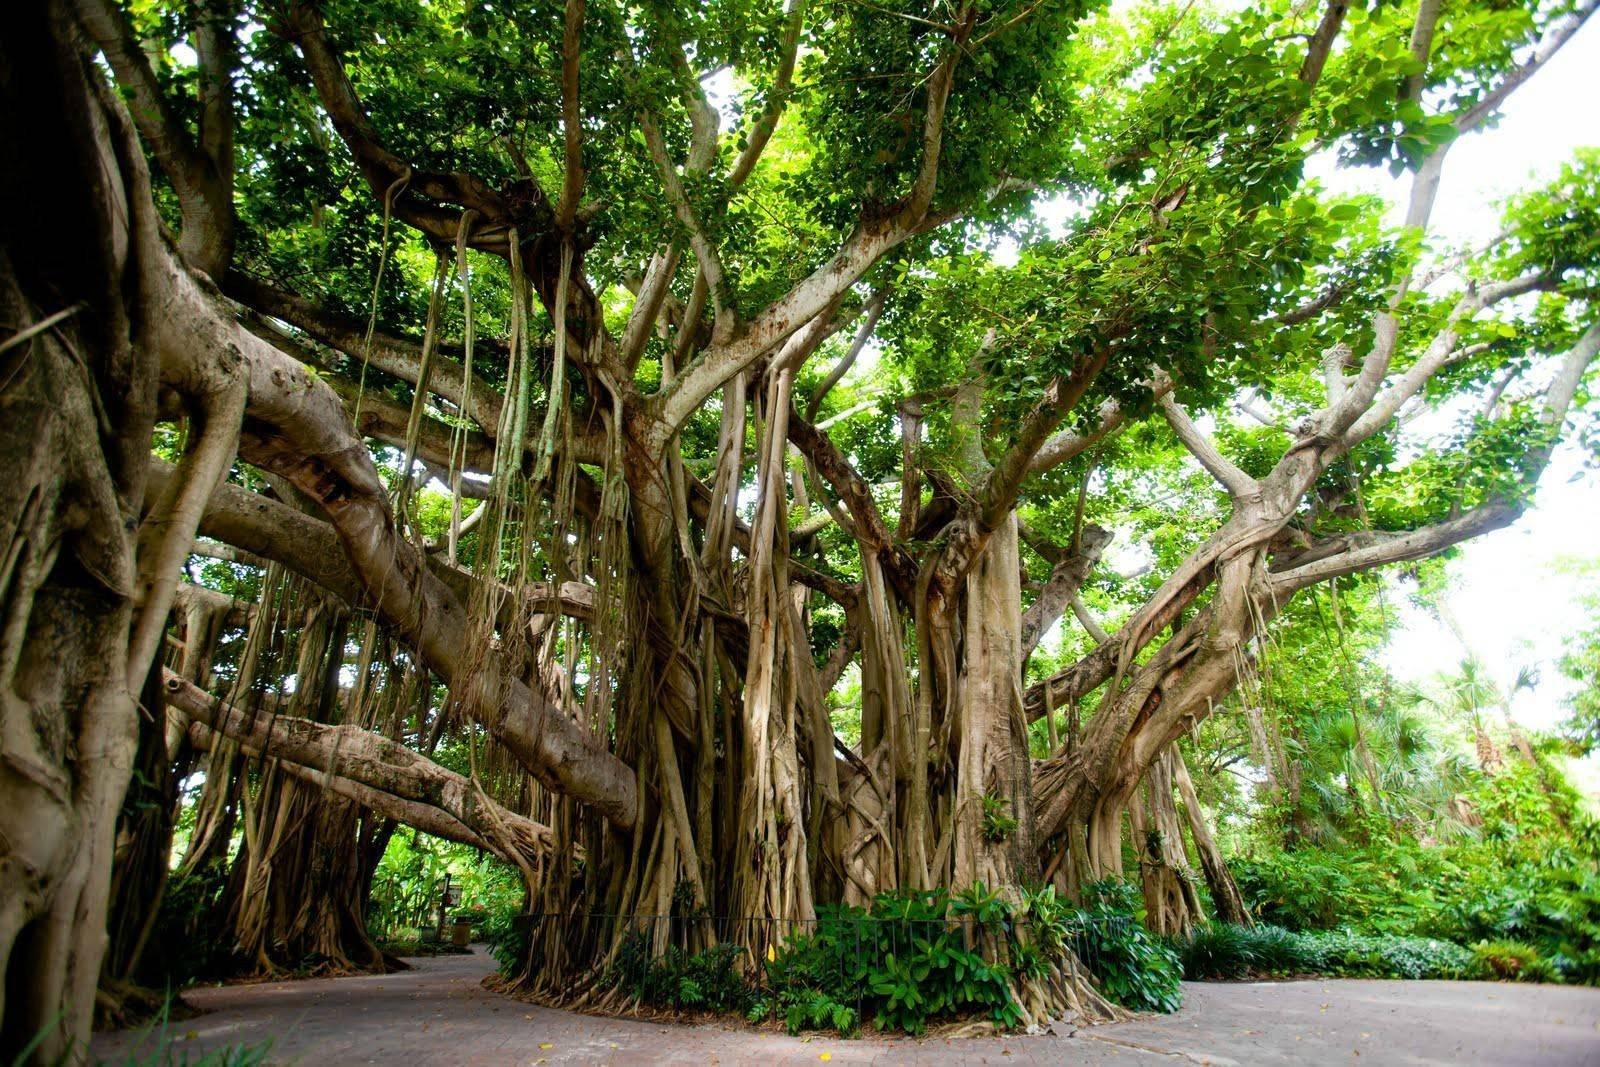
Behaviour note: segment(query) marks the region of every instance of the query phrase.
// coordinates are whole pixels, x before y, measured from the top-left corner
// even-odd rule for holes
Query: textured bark
[[[1171,751],[1173,777],[1181,799],[1192,842],[1206,880],[1217,921],[1237,925],[1251,925],[1253,921],[1245,902],[1207,823],[1188,769],[1180,751],[1174,747]]]
[[[57,4],[31,4],[13,14],[0,46],[0,148],[29,165],[0,168],[0,193],[29,210],[7,213],[0,236],[0,323],[7,338],[0,393],[0,452],[8,475],[0,483],[0,523],[5,547],[0,575],[0,975],[0,1047],[16,1051],[38,1036],[33,1058],[42,1063],[82,1060],[106,941],[106,914],[116,822],[136,751],[136,722],[127,651],[137,595],[135,545],[144,463],[156,407],[154,355],[142,333],[153,299],[142,279],[142,260],[158,237],[141,158],[128,132],[106,114],[75,49],[68,14]]]
[[[963,658],[955,713],[958,717],[953,869],[950,884],[962,888],[978,882],[989,886],[1010,886],[1037,881],[1038,854],[1033,835],[1031,770],[1026,727],[1022,716],[1020,686],[1022,655],[1016,623],[1021,614],[1016,519],[1012,516],[995,532],[966,582]]]
[[[282,476],[319,506],[336,531],[365,592],[360,601],[378,612],[454,689],[467,712],[479,720],[550,788],[580,797],[621,827],[630,826],[636,810],[635,783],[632,772],[539,692],[508,673],[496,656],[474,657],[466,645],[467,611],[454,592],[432,572],[423,554],[399,535],[384,489],[365,446],[355,437],[337,395],[305,368],[228,319],[218,300],[169,255],[152,268],[159,276],[152,282],[167,295],[167,313],[155,326],[163,383],[183,393],[204,392],[237,361],[248,385],[247,422],[240,455],[266,470]]]
[[[323,724],[281,715],[251,712],[218,701],[168,670],[164,682],[167,704],[209,731],[236,741],[252,756],[270,756],[295,768],[289,772],[316,785],[326,782],[330,789],[379,813],[422,830],[509,857],[513,849],[534,860],[550,848],[550,829],[499,805],[466,779],[392,740],[356,726]]]
[[[1031,655],[1044,634],[1063,614],[1079,595],[1081,589],[1111,539],[1110,532],[1090,525],[1083,530],[1076,550],[1055,561],[1050,578],[1023,615],[1021,625],[1021,647],[1024,660]]]
[[[770,930],[772,920],[808,920],[815,916],[802,805],[807,793],[801,774],[797,738],[801,725],[801,673],[815,669],[792,637],[798,624],[788,578],[788,480],[785,462],[793,366],[781,366],[770,373],[765,396],[757,485],[760,496],[751,536],[752,548],[747,617],[752,640],[744,687],[742,822],[735,867],[737,914],[759,920]],[[753,950],[764,949],[759,936]]]
[[[1141,853],[1140,870],[1146,909],[1146,923],[1154,932],[1167,936],[1182,937],[1205,918],[1184,847],[1183,828],[1179,820],[1174,800],[1176,747],[1170,747],[1153,764],[1147,775],[1148,803],[1135,806],[1134,832],[1136,849]]]

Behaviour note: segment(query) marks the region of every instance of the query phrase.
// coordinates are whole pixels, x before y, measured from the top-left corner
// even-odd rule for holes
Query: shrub
[[[1195,980],[1240,980],[1256,975],[1301,973],[1310,970],[1301,937],[1279,927],[1266,924],[1248,927],[1222,923],[1210,923],[1196,928],[1188,939],[1179,941],[1178,950],[1182,958],[1184,978]]]
[[[177,988],[195,981],[222,976],[234,970],[236,963],[232,950],[232,939],[222,930],[220,902],[226,890],[229,871],[226,862],[216,861],[190,872],[174,872],[162,897],[149,943],[161,946],[161,951],[148,951],[143,954],[142,978],[153,986]]]
[[[780,1018],[791,1033],[827,1027],[849,1035],[868,1022],[879,1029],[919,1034],[934,1020],[978,1016],[1009,1029],[1022,1017],[1012,993],[1016,979],[1041,976],[1070,949],[1076,952],[1112,1000],[1140,1010],[1172,1011],[1179,1005],[1181,969],[1176,952],[1144,930],[1131,910],[1138,893],[1119,883],[1095,887],[1088,910],[1078,909],[1047,888],[1022,891],[1020,899],[976,885],[962,892],[900,890],[878,894],[867,907],[821,905],[811,930],[769,950],[765,960],[749,960],[740,946],[726,944],[692,955],[676,945],[658,953],[645,932],[626,934],[604,980],[642,1003],[665,1008],[743,1013],[753,1021]],[[507,972],[522,966],[527,948],[525,926],[495,918],[489,922],[491,945]]]
[[[1259,924],[1250,929],[1252,949],[1256,956],[1257,966],[1264,973],[1285,975],[1305,973],[1309,970],[1307,954],[1303,937],[1281,927],[1265,924]]]
[[[1600,981],[1600,880],[1590,864],[1563,847],[1546,850],[1537,863],[1508,869],[1487,866],[1473,871],[1455,897],[1440,906],[1430,925],[1430,932],[1446,933],[1463,941],[1516,942],[1533,946],[1552,966],[1554,980],[1594,984]]]
[[[819,906],[815,933],[796,938],[776,951],[766,967],[766,981],[773,998],[771,1008],[782,1008],[791,1032],[819,1025],[839,1026],[837,1009],[858,1002],[861,1010],[849,1013],[850,1029],[868,1014],[877,1028],[921,1034],[930,1019],[943,1016],[981,1014],[1004,1026],[1014,1025],[1021,1016],[1010,994],[1010,973],[1004,963],[987,961],[977,942],[985,934],[1005,936],[1012,919],[1011,908],[997,895],[976,887],[952,898],[944,892],[891,891],[875,896],[869,909],[845,906]]]
[[[1514,940],[1480,941],[1472,950],[1483,976],[1496,979],[1541,982],[1556,980],[1556,972],[1550,961],[1544,958],[1535,947]]]
[[[520,907],[502,907],[491,910],[482,927],[483,935],[502,974],[511,978],[520,973],[528,961],[531,945],[531,927],[523,917]]]
[[[641,931],[634,931],[625,935],[607,979],[610,983],[620,985],[641,1002],[675,1010],[704,1010],[722,1013],[746,1013],[750,1008],[755,994],[738,967],[743,947],[724,943],[691,955],[679,946],[670,946],[658,956],[652,956],[649,936]]]
[[[1340,977],[1427,979],[1474,977],[1479,972],[1473,952],[1451,942],[1430,938],[1368,935],[1346,930],[1303,935],[1300,939],[1309,968],[1317,973]]]
[[[1138,890],[1131,882],[1108,880],[1086,887],[1085,898],[1088,904],[1072,921],[1070,946],[1097,979],[1102,993],[1117,1003],[1138,1011],[1173,1012],[1180,1006],[1183,969],[1178,953],[1168,944],[1149,933],[1141,923],[1137,912]]]
[[[1483,970],[1474,951],[1441,939],[1366,934],[1348,930],[1296,933],[1269,925],[1247,928],[1218,923],[1200,927],[1179,946],[1186,978],[1236,980],[1258,975],[1285,975],[1312,973],[1342,977],[1415,979],[1476,977]]]
[[[1497,775],[1481,777],[1465,797],[1482,820],[1481,830],[1449,845],[1424,845],[1408,833],[1378,823],[1365,828],[1359,845],[1274,851],[1232,865],[1245,900],[1262,919],[1298,932],[1345,931],[1326,947],[1327,967],[1342,967],[1342,973],[1443,975],[1479,967],[1481,960],[1465,966],[1462,945],[1514,943],[1534,949],[1540,962],[1529,970],[1518,966],[1514,957],[1493,960],[1491,974],[1600,985],[1600,824],[1587,814],[1568,782],[1546,765],[1513,758]],[[1401,939],[1387,946],[1349,940],[1357,934]],[[1417,946],[1418,939],[1454,943],[1450,949]]]
[[[1273,853],[1264,857],[1236,862],[1232,867],[1240,890],[1253,913],[1269,924],[1300,931],[1330,929],[1363,922],[1393,901],[1395,874],[1361,853],[1337,853],[1308,846],[1289,853]]]

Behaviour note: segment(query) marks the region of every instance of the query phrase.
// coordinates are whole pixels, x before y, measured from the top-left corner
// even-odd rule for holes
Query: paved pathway
[[[411,960],[415,970],[394,975],[196,989],[185,996],[208,1014],[172,1026],[177,1063],[223,1045],[272,1041],[268,1062],[310,1065],[381,1064],[395,1066],[593,1063],[809,1063],[1150,1065],[1163,1063],[1256,1064],[1600,1064],[1600,991],[1563,987],[1444,982],[1336,981],[1185,985],[1185,1007],[1174,1015],[1082,1030],[1073,1036],[851,1041],[819,1035],[808,1039],[722,1026],[673,1026],[633,1019],[598,1018],[541,1008],[488,992],[480,984],[493,963],[480,949],[472,955]],[[154,1046],[151,1036],[128,1032],[98,1036],[93,1053],[113,1065]]]

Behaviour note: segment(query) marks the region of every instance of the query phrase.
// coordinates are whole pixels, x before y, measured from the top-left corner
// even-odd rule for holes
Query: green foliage
[[[649,934],[633,930],[624,937],[606,979],[608,983],[620,986],[641,1003],[679,1010],[701,1010],[722,1013],[748,1013],[754,1001],[755,992],[739,968],[744,948],[733,944],[724,943],[691,955],[678,946],[669,946],[661,955],[652,955]]]
[[[190,872],[173,872],[161,901],[150,943],[161,946],[161,951],[144,953],[144,968],[159,970],[144,977],[151,985],[178,988],[196,981],[220,976],[230,971],[233,958],[228,946],[230,942],[223,930],[219,905],[228,883],[228,865],[220,860]]]
[[[670,1009],[742,1013],[753,1021],[780,1019],[791,1033],[824,1028],[850,1035],[866,1023],[880,1030],[919,1034],[936,1021],[979,1016],[1007,1029],[1021,1020],[1014,994],[1016,980],[1041,976],[1069,950],[1075,952],[1114,1000],[1140,1010],[1172,1011],[1179,1005],[1179,961],[1172,949],[1147,933],[1131,910],[1127,886],[1097,886],[1091,906],[1083,910],[1057,896],[1051,887],[1022,891],[1020,900],[977,884],[959,893],[898,891],[881,893],[866,907],[821,905],[814,927],[773,948],[765,961],[750,961],[739,947],[725,944],[693,955],[674,945],[655,953],[646,933],[632,932],[623,939],[606,979],[643,1003]]]
[[[1009,904],[995,894],[976,886],[952,898],[944,892],[891,891],[876,896],[868,909],[846,906],[819,906],[816,929],[783,945],[765,967],[766,982],[792,1031],[825,1005],[814,993],[837,1005],[860,1004],[859,1017],[870,1018],[878,1029],[921,1033],[932,1018],[961,1015],[983,1015],[1004,1026],[1014,1025],[1020,1015],[1010,992],[1010,971],[1004,962],[986,960],[980,941],[985,933],[998,934],[1002,944],[1009,944],[1012,914]]]
[[[1274,851],[1235,863],[1235,877],[1252,910],[1269,923],[1320,936],[1306,968],[1324,973],[1405,977],[1446,972],[1484,972],[1464,962],[1465,945],[1480,945],[1488,975],[1597,984],[1600,976],[1600,833],[1568,786],[1546,763],[1514,758],[1466,796],[1483,823],[1479,833],[1449,844],[1425,845],[1406,833],[1374,834],[1362,845]],[[1184,955],[1201,973],[1211,968],[1211,953],[1224,961],[1233,942],[1247,935],[1213,929],[1200,934]]]
[[[1587,623],[1575,632],[1568,635],[1558,665],[1560,671],[1572,684],[1573,689],[1567,703],[1570,714],[1563,729],[1582,751],[1591,752],[1600,747],[1600,560],[1569,562],[1561,568],[1579,583],[1580,591],[1576,599],[1584,611]]]
[[[1479,941],[1472,949],[1480,972],[1487,978],[1540,982],[1551,982],[1557,978],[1555,967],[1532,946],[1512,940]]]
[[[1017,820],[1010,813],[1010,802],[1003,796],[991,793],[982,797],[983,810],[981,831],[984,839],[993,842],[1002,842],[1010,838],[1017,828]]]
[[[1255,858],[1236,861],[1232,866],[1237,882],[1253,912],[1265,922],[1297,930],[1327,930],[1350,924],[1363,924],[1385,909],[1396,906],[1396,893],[1404,895],[1411,886],[1398,880],[1392,862],[1394,853],[1406,850],[1403,843],[1395,842],[1396,847],[1383,854],[1364,851],[1335,851],[1314,847],[1299,848],[1291,852],[1274,852]]]
[[[1429,938],[1361,934],[1350,930],[1299,935],[1305,971],[1341,977],[1420,979],[1475,977],[1476,961],[1471,951],[1451,942]]]
[[[1347,930],[1297,933],[1270,925],[1246,927],[1215,923],[1200,927],[1178,943],[1185,977],[1192,980],[1239,980],[1251,977],[1315,974],[1339,977],[1414,979],[1449,979],[1477,977],[1482,970],[1475,952],[1451,942],[1433,938],[1364,934]]]
[[[481,914],[513,912],[520,906],[523,892],[520,876],[510,864],[462,845],[403,830],[392,835],[375,872],[367,925],[376,938],[392,940],[400,928],[429,928],[436,924],[440,897],[446,875],[461,889],[461,910],[468,912],[475,923]],[[440,757],[447,761],[451,754],[445,751]]]
[[[1075,952],[1096,977],[1100,989],[1109,999],[1137,1011],[1174,1012],[1181,1004],[1182,961],[1172,947],[1150,933],[1138,919],[1138,888],[1130,882],[1108,879],[1085,888],[1087,906],[1072,920],[1071,943]]]
[[[1278,926],[1259,924],[1251,927],[1215,922],[1197,927],[1188,938],[1177,941],[1185,978],[1192,980],[1240,980],[1262,974],[1291,974],[1306,970],[1301,937]]]
[[[502,974],[509,977],[517,975],[527,963],[531,945],[531,926],[524,919],[520,907],[508,907],[503,906],[491,910],[482,928],[483,935]]]

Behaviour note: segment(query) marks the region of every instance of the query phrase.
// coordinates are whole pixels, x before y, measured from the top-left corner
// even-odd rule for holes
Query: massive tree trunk
[[[1017,527],[1014,513],[996,530],[966,580],[961,669],[953,708],[956,762],[953,808],[954,851],[949,884],[963,888],[979,883],[992,887],[1011,887],[1037,881],[1039,860],[1033,833],[1031,766],[1026,723],[1021,708],[1022,657],[1018,624],[1021,617]]]
[[[141,280],[148,243],[159,240],[139,148],[106,114],[73,44],[67,16],[58,5],[30,4],[12,14],[0,51],[0,144],[19,165],[0,168],[6,202],[28,208],[7,212],[0,237],[0,326],[7,337],[0,355],[0,451],[7,473],[0,487],[0,526],[4,531],[0,589],[0,814],[0,1047],[17,1050],[39,1037],[33,1056],[42,1063],[82,1058],[106,939],[105,921],[117,816],[132,768],[137,736],[134,694],[149,664],[129,662],[130,637],[141,601],[165,615],[166,605],[140,585],[136,541],[144,466],[156,407],[154,354],[145,332],[157,302]]]

